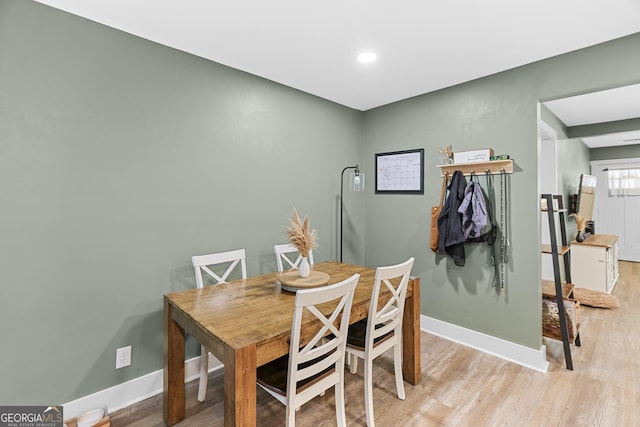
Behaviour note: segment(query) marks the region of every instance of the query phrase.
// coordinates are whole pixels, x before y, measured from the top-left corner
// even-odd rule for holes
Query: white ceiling
[[[358,110],[366,110],[411,97],[631,34],[640,32],[640,0],[540,0],[536,1],[490,0],[481,1],[459,0],[436,1],[422,0],[326,0],[320,1],[278,0],[36,0],[43,3],[147,39],[254,74]],[[357,54],[367,50],[376,51],[379,60],[363,65],[356,60]]]
[[[575,126],[629,119],[640,118],[640,83],[591,93],[544,102],[547,107],[567,126]]]
[[[544,103],[566,126],[575,126],[616,121],[629,119],[640,118],[640,83],[617,88],[549,101]],[[634,131],[582,138],[586,145],[592,148],[623,145],[640,144],[640,131]]]
[[[629,145],[640,144],[640,131],[629,131],[631,132],[626,132],[588,137],[583,137],[582,140],[588,147],[593,148],[610,147],[614,146]]]

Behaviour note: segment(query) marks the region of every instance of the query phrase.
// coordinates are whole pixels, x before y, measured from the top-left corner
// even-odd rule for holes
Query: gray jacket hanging
[[[458,213],[462,215],[462,226],[465,240],[474,239],[486,233],[491,230],[491,224],[488,216],[488,212],[486,202],[486,198],[480,185],[475,181],[472,180],[466,185],[464,198],[458,209]]]

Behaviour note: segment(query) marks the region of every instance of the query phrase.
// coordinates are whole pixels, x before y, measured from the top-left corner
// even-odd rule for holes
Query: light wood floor
[[[374,367],[374,397],[376,424],[380,426],[590,426],[640,426],[640,265],[636,263],[620,262],[620,279],[613,293],[620,299],[620,309],[611,310],[582,307],[581,347],[571,346],[575,371],[567,371],[564,367],[564,356],[561,342],[544,339],[550,368],[546,374],[540,373],[426,333],[422,333],[422,382],[415,387],[405,383],[406,401],[396,399],[391,357],[383,357]],[[197,380],[187,384],[187,418],[177,426],[223,426],[222,371],[211,373],[206,402],[197,403]],[[157,396],[112,414],[112,426],[162,426],[162,396]],[[333,391],[317,398],[301,408],[296,419],[299,426],[335,426]],[[362,363],[357,375],[345,374],[347,424],[354,426],[366,426],[364,411],[362,370]],[[284,408],[260,389],[258,389],[258,426],[283,426]]]

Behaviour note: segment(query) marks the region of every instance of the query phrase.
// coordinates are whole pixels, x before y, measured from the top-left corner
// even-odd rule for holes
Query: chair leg
[[[301,408],[295,409],[294,410],[292,406],[287,405],[286,410],[286,427],[295,427],[295,412]]]
[[[347,355],[347,359],[348,357],[350,361],[350,372],[351,374],[355,374],[357,371],[358,357],[354,354],[352,353]]]
[[[364,363],[364,377],[365,399],[365,404],[367,427],[375,427],[373,405],[373,398],[372,369],[373,361],[365,356]]]
[[[395,376],[398,398],[401,400],[405,400],[405,393],[403,380],[402,363],[402,352],[401,341],[394,346],[394,360]]]
[[[337,426],[346,426],[345,400],[344,397],[344,382],[340,380],[335,386],[335,398],[336,412]]]
[[[205,400],[207,388],[208,380],[208,352],[204,346],[201,346],[200,369],[200,375],[198,397],[198,401],[202,402]]]

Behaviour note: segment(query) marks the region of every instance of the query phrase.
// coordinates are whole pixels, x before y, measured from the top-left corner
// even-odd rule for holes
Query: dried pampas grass
[[[317,230],[311,230],[309,220],[306,216],[302,219],[300,217],[295,207],[290,217],[290,223],[287,232],[288,237],[291,244],[294,245],[303,257],[307,257],[312,249],[317,247]]]
[[[584,231],[586,227],[586,222],[587,222],[586,218],[580,215],[581,214],[573,213],[575,214],[571,214],[571,216],[575,217],[577,231]]]

